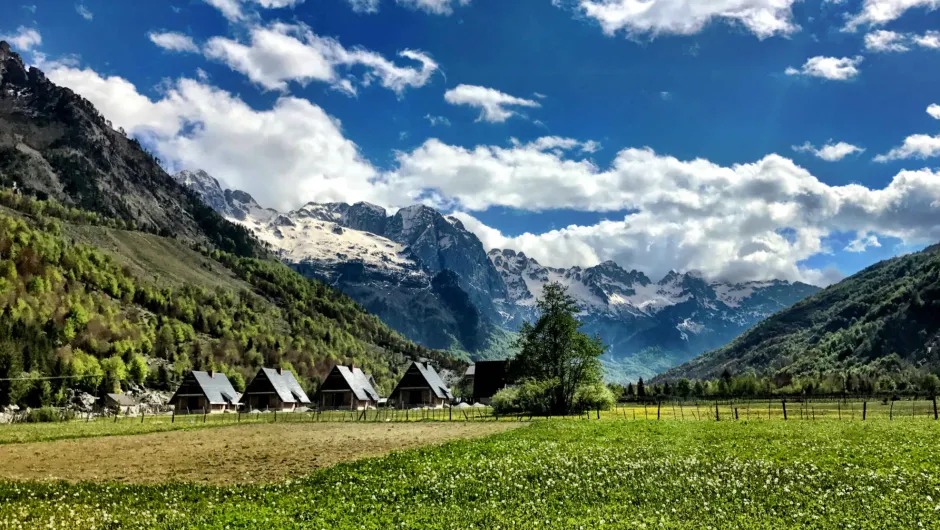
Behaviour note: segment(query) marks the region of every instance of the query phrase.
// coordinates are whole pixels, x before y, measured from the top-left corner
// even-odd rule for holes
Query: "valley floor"
[[[940,454],[934,449],[940,423],[932,420],[892,421],[878,419],[867,421],[541,421],[488,437],[423,447],[316,470],[308,475],[274,483],[221,486],[175,483],[166,471],[153,471],[168,482],[157,485],[124,485],[112,483],[0,482],[0,528],[411,528],[767,528],[940,528]],[[258,448],[273,458],[252,460],[256,474],[280,465],[279,459],[314,459],[325,436],[333,448],[375,444],[375,436],[389,440],[427,439],[435,429],[455,426],[481,436],[488,425],[510,426],[513,423],[410,424],[260,425],[127,437],[141,443],[106,449],[108,437],[77,442],[101,442],[101,460],[121,459],[119,452],[143,451],[149,436],[203,457],[207,468],[226,473],[225,455],[235,456],[253,441],[265,447],[289,443],[291,451]],[[64,442],[18,446],[42,451]],[[0,455],[4,464],[30,455]],[[225,438],[209,448],[207,436]],[[197,476],[183,475],[178,480],[198,480]]]

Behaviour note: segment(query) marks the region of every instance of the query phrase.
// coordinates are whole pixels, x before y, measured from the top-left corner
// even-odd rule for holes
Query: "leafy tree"
[[[636,394],[638,398],[642,398],[646,397],[646,393],[644,381],[641,376],[638,380],[636,390]]]
[[[543,292],[543,297],[538,300],[539,318],[534,324],[524,323],[520,330],[516,346],[518,353],[512,364],[515,374],[521,379],[535,382],[548,393],[546,406],[550,412],[560,414],[572,411],[574,396],[579,386],[592,384],[601,381],[600,357],[606,349],[598,337],[590,337],[578,330],[583,325],[575,317],[578,311],[576,302],[561,284],[552,282],[546,285]],[[533,405],[538,404],[541,408],[542,400],[534,400]]]

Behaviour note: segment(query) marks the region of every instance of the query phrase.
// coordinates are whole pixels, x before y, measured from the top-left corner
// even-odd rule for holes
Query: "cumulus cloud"
[[[906,44],[907,36],[896,32],[885,30],[876,30],[865,35],[865,46],[868,51],[877,52],[905,52],[910,49]]]
[[[893,31],[883,30],[878,30],[867,33],[865,37],[866,50],[873,52],[905,52],[910,51],[912,45],[916,45],[923,48],[934,49],[940,49],[940,31],[928,31],[921,35],[910,33],[898,33]]]
[[[0,34],[0,40],[5,40],[17,51],[22,52],[29,51],[41,45],[42,41],[41,35],[37,30],[23,26],[19,26],[14,34]]]
[[[885,162],[903,159],[924,159],[932,157],[940,156],[940,135],[935,136],[931,136],[923,134],[917,134],[906,137],[901,146],[894,148],[885,154],[879,155],[873,159],[877,162]]]
[[[928,114],[935,119],[940,119],[940,105],[936,104],[932,104],[928,106],[927,111]]]
[[[76,4],[75,9],[78,14],[87,21],[92,21],[94,17],[93,13],[82,4]]]
[[[195,53],[199,51],[199,47],[194,42],[191,36],[176,32],[149,32],[148,37],[153,43],[162,48],[170,51],[183,52],[190,52]]]
[[[455,6],[464,6],[469,5],[471,0],[396,0],[397,3],[409,8],[423,11],[431,14],[442,15],[448,15],[452,14]]]
[[[477,121],[484,121],[492,123],[501,123],[519,113],[506,107],[522,107],[537,108],[542,105],[536,101],[515,97],[491,88],[462,84],[445,92],[445,100],[449,103],[455,105],[466,105],[480,109],[481,113]]]
[[[927,31],[925,34],[913,37],[913,41],[917,44],[922,47],[933,49],[940,49],[940,31]]]
[[[884,189],[870,189],[859,185],[829,186],[786,158],[771,154],[753,163],[724,167],[702,159],[683,161],[645,149],[629,148],[619,152],[610,166],[603,168],[589,160],[573,156],[572,141],[553,138],[514,144],[510,147],[478,146],[471,149],[448,145],[432,138],[410,153],[399,153],[396,169],[384,178],[399,196],[414,192],[413,201],[432,196],[431,205],[463,211],[460,218],[489,245],[516,248],[549,265],[593,265],[609,259],[658,275],[670,267],[701,270],[711,277],[750,279],[774,277],[819,282],[830,273],[804,268],[800,262],[827,249],[825,239],[834,232],[859,231],[921,242],[940,239],[940,171],[902,171]],[[606,220],[591,226],[572,226],[544,233],[508,237],[469,218],[475,212],[495,206],[534,210],[565,209],[630,212],[622,219]]]
[[[361,13],[378,13],[379,0],[347,0],[354,12]]]
[[[304,2],[304,0],[204,0],[206,3],[219,10],[224,17],[231,22],[236,22],[248,18],[253,12],[246,12],[243,7],[247,4],[252,7],[268,9],[291,8]]]
[[[923,8],[929,11],[936,10],[940,5],[940,0],[865,0],[861,12],[849,17],[842,31],[854,32],[861,26],[882,26],[899,18],[907,11],[914,8]]]
[[[58,84],[70,87],[94,103],[98,109],[114,123],[140,138],[174,168],[202,168],[234,187],[250,191],[262,205],[284,209],[298,205],[296,200],[341,201],[367,200],[378,203],[386,200],[381,183],[371,182],[377,172],[361,155],[356,145],[343,136],[340,122],[318,106],[306,100],[287,96],[280,97],[269,109],[256,110],[228,92],[192,79],[180,79],[169,85],[159,99],[153,100],[139,93],[132,83],[118,77],[104,77],[89,69],[80,69],[61,66],[47,70],[48,77]]]
[[[859,237],[849,243],[844,249],[845,251],[849,252],[858,253],[866,251],[869,248],[879,248],[882,246],[875,234],[859,234]]]
[[[823,160],[830,162],[840,161],[847,156],[852,154],[864,152],[866,149],[844,142],[833,143],[831,139],[827,144],[817,149],[809,142],[798,146],[792,146],[793,151],[809,153]]]
[[[439,125],[450,127],[451,123],[449,119],[443,116],[433,116],[428,113],[425,117],[429,122],[432,127]]]
[[[724,21],[741,25],[760,39],[778,35],[788,35],[800,29],[792,20],[792,6],[798,0],[717,0],[703,1],[673,0],[579,0],[579,7],[582,14],[597,21],[605,33],[612,35],[622,31],[632,38],[673,34],[688,35],[698,33],[711,21]]]
[[[609,164],[599,165],[588,157],[592,142],[556,136],[498,146],[461,147],[430,139],[412,150],[398,152],[390,170],[380,171],[362,156],[356,144],[344,136],[340,122],[310,101],[282,94],[270,107],[255,109],[228,92],[191,78],[165,83],[160,97],[147,97],[126,80],[60,64],[45,71],[54,82],[71,87],[94,103],[106,117],[138,137],[175,169],[202,168],[231,185],[251,193],[264,205],[286,210],[309,201],[370,201],[392,208],[419,202],[458,212],[458,217],[489,246],[520,249],[550,266],[591,265],[610,259],[658,276],[670,268],[702,270],[708,276],[737,280],[777,278],[825,283],[839,276],[832,270],[806,268],[805,260],[828,249],[831,234],[845,232],[896,238],[909,244],[940,240],[940,170],[901,171],[883,189],[872,189],[861,185],[829,186],[787,158],[772,154],[750,163],[723,166],[703,159],[681,160],[644,148],[621,149]],[[540,234],[509,236],[475,221],[472,213],[496,206],[533,210],[570,209],[589,211],[628,212],[589,226],[570,226]]]
[[[399,66],[377,53],[362,48],[348,49],[334,39],[318,36],[303,25],[274,23],[266,27],[256,26],[249,30],[249,44],[244,44],[226,37],[212,37],[204,48],[205,57],[222,62],[267,89],[284,91],[292,80],[304,85],[312,81],[326,82],[338,90],[355,96],[358,86],[368,86],[375,81],[400,95],[408,88],[425,86],[438,68],[437,63],[426,53],[414,50],[399,51],[399,57],[415,62],[419,66]],[[358,78],[348,71],[354,67],[363,67],[367,72]],[[341,74],[338,69],[342,69],[347,73]]]
[[[785,72],[788,75],[799,75],[817,77],[831,80],[846,81],[851,80],[858,76],[859,72],[858,67],[864,59],[862,56],[837,58],[833,57],[816,56],[809,59],[805,62],[801,69],[797,69],[792,67],[788,67]]]

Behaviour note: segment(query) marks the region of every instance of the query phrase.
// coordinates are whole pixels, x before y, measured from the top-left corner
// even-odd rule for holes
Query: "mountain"
[[[429,348],[469,351],[477,357],[488,357],[494,342],[504,338],[505,332],[493,323],[496,311],[492,301],[494,294],[505,295],[505,287],[478,239],[454,219],[447,219],[435,210],[420,205],[402,209],[390,216],[383,208],[367,203],[308,204],[296,210],[284,213],[262,207],[246,192],[222,189],[218,181],[202,171],[183,171],[174,176],[177,181],[195,191],[208,204],[228,219],[249,229],[286,263],[306,276],[324,281],[346,293],[393,328]]]
[[[683,274],[672,271],[655,283],[643,273],[635,270],[627,271],[611,260],[590,268],[574,267],[568,269],[545,267],[523,253],[507,249],[494,249],[488,253],[507,285],[508,297],[495,301],[505,324],[512,326],[534,317],[536,301],[546,283],[554,281],[565,285],[582,309],[581,317],[586,333],[600,335],[609,348],[604,360],[609,380],[628,380],[650,376],[690,359],[700,353],[722,346],[759,321],[818,291],[817,287],[797,282],[775,281],[737,283],[707,281],[694,271]]]
[[[38,197],[51,197],[64,204],[125,221],[133,226],[150,232],[206,242],[241,255],[263,255],[263,251],[245,229],[227,222],[193,193],[177,183],[161,168],[157,159],[145,151],[138,142],[115,130],[90,102],[68,89],[54,85],[35,67],[26,68],[20,56],[12,51],[6,42],[0,42],[0,186],[17,188]]]
[[[371,372],[387,391],[410,360],[430,359],[443,368],[460,374],[467,364],[404,338],[339,290],[307,278],[281,263],[246,227],[227,220],[194,191],[167,174],[153,156],[112,127],[85,98],[49,82],[40,70],[26,67],[5,41],[0,43],[0,187],[0,266],[0,407],[14,401],[32,406],[61,404],[68,386],[74,385],[99,394],[139,384],[170,388],[184,369],[213,367],[240,379],[250,378],[261,365],[292,368],[309,389],[337,362],[358,364]],[[259,218],[265,215],[249,195],[239,192],[222,193],[206,200],[235,218]],[[438,292],[451,294],[453,280],[445,276],[433,283]],[[203,191],[214,189],[204,175],[192,174],[189,184],[207,183]],[[453,307],[465,307],[466,300],[453,298]]]
[[[940,274],[940,245],[920,252],[880,262],[768,318],[726,346],[707,353],[668,371],[659,380],[675,380],[681,378],[710,379],[719,377],[722,373],[739,374],[752,370],[758,374],[788,378],[792,376],[853,373],[863,376],[876,376],[915,367],[936,371],[940,368]]]
[[[177,173],[176,179],[199,193],[204,200],[227,218],[248,228],[294,268],[310,277],[319,278],[342,290],[398,331],[427,347],[461,349],[478,358],[505,355],[506,332],[516,330],[523,321],[537,319],[536,301],[547,281],[559,281],[579,301],[586,332],[599,334],[610,348],[604,360],[609,379],[619,381],[651,376],[687,360],[704,351],[720,347],[757,322],[819,290],[811,285],[781,281],[739,283],[707,281],[697,274],[671,272],[656,283],[638,270],[627,271],[610,260],[594,267],[550,268],[516,251],[495,249],[485,252],[481,242],[458,221],[422,204],[404,208],[389,216],[383,208],[371,204],[313,203],[283,214],[260,206],[247,193],[224,189],[205,171]]]

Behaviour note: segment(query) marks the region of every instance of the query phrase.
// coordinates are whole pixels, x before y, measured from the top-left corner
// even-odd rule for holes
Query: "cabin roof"
[[[414,366],[418,376],[424,381],[424,386],[430,389],[437,398],[442,399],[454,399],[450,391],[437,372],[429,363],[425,362],[413,361],[393,392],[393,397],[397,395],[404,381],[409,378],[409,373]],[[410,387],[415,381],[413,380],[408,383]]]
[[[109,393],[106,397],[118,405],[124,407],[135,406],[139,403],[132,397],[126,394],[113,393]]]
[[[307,404],[311,403],[309,398],[291,371],[285,370],[282,372],[276,369],[270,368],[261,368],[277,394],[284,403],[298,403]]]
[[[233,388],[230,381],[224,374],[217,372],[210,376],[209,372],[201,371],[192,371],[192,375],[195,377],[196,381],[211,404],[237,404],[240,396]]]
[[[337,365],[333,368],[338,370],[358,400],[363,401],[377,401],[380,399],[378,394],[371,383],[372,379],[370,375],[364,373],[361,369],[342,365]]]

